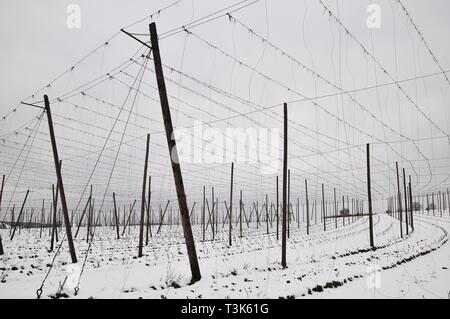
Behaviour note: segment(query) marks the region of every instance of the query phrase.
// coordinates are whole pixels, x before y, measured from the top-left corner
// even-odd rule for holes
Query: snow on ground
[[[159,234],[155,235],[157,227],[153,227],[153,236],[144,248],[145,257],[137,258],[138,227],[133,227],[119,240],[115,239],[115,230],[111,227],[96,227],[94,240],[81,277],[78,295],[73,294],[78,277],[69,274],[72,270],[66,242],[63,243],[43,287],[42,299],[60,296],[71,298],[290,298],[448,298],[450,289],[450,252],[448,240],[450,218],[416,215],[414,232],[401,240],[398,220],[384,214],[374,215],[375,251],[369,249],[368,218],[359,218],[343,226],[341,218],[337,229],[334,220],[328,220],[327,231],[323,231],[323,224],[312,225],[308,236],[304,224],[292,223],[287,246],[287,270],[280,267],[281,251],[281,240],[277,241],[275,223],[270,229],[270,235],[266,234],[266,224],[252,225],[249,230],[244,224],[244,238],[238,238],[238,227],[234,229],[233,246],[228,246],[228,228],[220,226],[215,242],[211,240],[212,235],[209,229],[205,241],[201,242],[201,227],[194,226],[196,245],[202,276],[201,281],[189,286],[190,272],[181,227],[163,226]],[[9,241],[9,229],[0,229],[6,254],[0,257],[0,298],[36,298],[36,294],[50,267],[56,251],[48,252],[49,242],[48,230],[44,230],[41,239],[39,229],[23,229],[17,233],[13,241]],[[85,239],[85,230],[81,230],[75,242],[80,268],[84,262],[88,245]]]

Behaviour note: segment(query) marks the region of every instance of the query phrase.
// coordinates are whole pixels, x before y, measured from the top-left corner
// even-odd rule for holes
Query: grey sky
[[[304,98],[338,93],[336,89],[299,67],[298,61],[346,91],[392,82],[324,10],[319,0],[281,1],[263,0],[230,14],[295,59],[288,58],[235,22],[224,16],[191,29],[192,36],[182,32],[160,40],[163,63],[197,80],[193,80],[169,69],[164,69],[175,126],[190,127],[196,118],[224,132],[227,127],[257,127],[282,128],[280,106],[262,112],[260,108]],[[397,159],[412,177],[416,192],[447,188],[450,156],[449,140],[425,118],[424,114],[446,133],[450,133],[449,116],[450,86],[441,75],[400,83],[408,98],[393,85],[350,93],[367,111],[362,110],[345,93],[314,101],[289,103],[290,127],[289,159],[293,198],[304,198],[303,179],[311,180],[311,196],[319,198],[320,183],[325,183],[329,199],[335,186],[339,194],[365,198],[365,143],[372,143],[374,196],[379,199],[394,192],[394,164]],[[175,1],[0,1],[1,44],[0,56],[1,74],[0,115],[11,114],[4,120],[0,119],[0,135],[4,140],[0,145],[0,174],[8,174],[16,162],[5,188],[4,206],[20,202],[28,186],[33,191],[30,203],[36,204],[51,196],[51,184],[56,182],[50,149],[46,118],[42,120],[30,151],[26,148],[17,162],[17,157],[32,130],[22,129],[18,134],[10,134],[37,116],[37,110],[22,106],[10,114],[19,102],[47,84],[124,27]],[[111,192],[116,191],[123,206],[140,195],[146,132],[151,132],[150,167],[155,205],[170,199],[175,200],[167,149],[162,131],[161,116],[153,70],[153,61],[149,60],[139,90],[147,95],[138,94],[129,121],[109,188],[105,189],[134,95],[130,95],[91,181],[98,206],[106,193],[105,207],[110,207]],[[125,83],[131,86],[143,60],[137,55],[138,61],[112,79],[86,91],[89,97],[79,94],[52,105],[55,115],[57,137],[70,208],[75,208],[108,134],[127,94]],[[323,0],[326,5],[397,81],[440,72],[396,1]],[[137,42],[120,33],[109,43],[27,102],[41,101],[44,93],[55,99],[127,61],[141,47]],[[403,0],[404,4],[445,71],[450,67],[450,45],[448,41],[450,3],[444,0],[422,1]],[[203,185],[216,188],[220,203],[229,196],[229,164],[182,163],[189,203],[200,200]],[[185,0],[153,17],[161,34],[238,2],[229,1]],[[242,163],[236,166],[236,199],[241,188],[248,200],[262,200],[266,193],[274,195],[275,175],[261,175],[259,167]],[[368,29],[366,7],[373,2],[381,6],[381,29]],[[68,29],[66,7],[73,2],[81,7],[81,29]],[[149,18],[126,30],[147,35]],[[201,39],[215,45],[230,56],[208,47]],[[93,97],[113,103],[115,107],[98,102]],[[379,141],[404,141],[386,145]],[[32,129],[38,120],[26,125]]]

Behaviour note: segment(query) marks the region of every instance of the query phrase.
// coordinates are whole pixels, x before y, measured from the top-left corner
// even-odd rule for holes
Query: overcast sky
[[[333,187],[341,195],[366,199],[365,144],[371,143],[374,197],[378,200],[395,193],[395,160],[411,175],[414,193],[445,190],[450,182],[449,174],[450,86],[422,40],[397,1],[323,0],[325,4],[350,32],[349,35],[326,11],[318,0],[242,2],[239,6],[229,7],[240,1],[182,0],[157,14],[149,15],[177,1],[48,1],[0,1],[0,61],[1,69],[0,122],[0,173],[8,176],[2,207],[21,202],[26,190],[31,189],[30,206],[51,198],[51,184],[56,183],[46,118],[38,119],[39,109],[19,105],[20,101],[41,103],[43,94],[48,94],[52,102],[56,133],[70,210],[88,198],[81,194],[92,183],[97,204],[110,209],[112,191],[117,193],[121,205],[129,205],[141,192],[146,133],[151,134],[149,175],[152,175],[152,202],[157,205],[169,199],[176,201],[172,178],[152,60],[145,59],[146,48],[119,30],[139,20],[127,29],[144,41],[149,41],[148,24],[156,21],[159,35],[184,25],[192,34],[180,32],[161,37],[160,46],[174,126],[192,128],[195,118],[224,135],[228,128],[250,128],[279,129],[277,158],[282,156],[282,102],[289,102],[289,162],[292,198],[304,201],[304,178],[309,179],[312,197],[319,199],[320,184],[325,183],[327,200],[331,200]],[[404,5],[443,70],[450,69],[449,18],[450,4],[447,0],[402,0]],[[204,185],[209,197],[213,186],[221,204],[229,197],[230,163],[194,163],[186,159],[182,164],[189,205],[201,200]],[[273,199],[275,192],[275,176],[282,174],[281,161],[277,171],[271,174],[261,173],[261,163],[244,163],[235,164],[235,199],[243,189],[245,199],[263,201],[266,193]],[[69,28],[67,7],[74,3],[80,7],[81,28]],[[380,28],[367,28],[369,4],[380,6]],[[210,21],[193,27],[190,23],[219,11]],[[130,85],[139,89],[140,93],[129,92]],[[205,149],[205,145],[193,149],[194,154]],[[316,100],[298,101],[319,96]],[[88,58],[76,63],[90,52]],[[217,139],[209,146],[221,143]]]

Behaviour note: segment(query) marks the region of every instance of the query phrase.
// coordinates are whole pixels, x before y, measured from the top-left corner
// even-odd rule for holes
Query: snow
[[[450,289],[450,252],[448,240],[450,218],[415,214],[415,232],[400,239],[399,221],[385,214],[376,214],[373,219],[376,250],[369,249],[368,220],[365,216],[343,226],[340,219],[337,229],[333,220],[328,220],[327,231],[323,231],[323,224],[312,225],[308,237],[304,224],[300,224],[300,229],[292,222],[287,246],[287,269],[281,268],[281,240],[276,240],[275,225],[266,234],[266,225],[244,227],[244,238],[238,238],[238,229],[234,229],[233,246],[228,246],[228,228],[220,226],[215,241],[211,241],[211,230],[207,234],[207,241],[202,242],[200,226],[194,226],[194,231],[202,278],[199,282],[189,286],[190,270],[181,228],[176,226],[163,226],[161,233],[150,238],[148,246],[144,246],[144,256],[137,259],[138,227],[134,227],[119,240],[115,239],[115,230],[111,227],[96,227],[94,240],[80,282],[78,295],[73,292],[78,277],[69,274],[73,270],[66,241],[62,246],[43,288],[42,298],[52,298],[59,292],[69,298],[285,298],[448,298]],[[36,298],[36,292],[46,275],[55,253],[47,251],[50,241],[47,228],[39,239],[39,229],[23,229],[17,233],[13,241],[9,241],[9,229],[0,229],[5,253],[0,259],[0,298]],[[88,246],[85,239],[85,230],[81,230],[75,242],[80,268],[83,264]]]

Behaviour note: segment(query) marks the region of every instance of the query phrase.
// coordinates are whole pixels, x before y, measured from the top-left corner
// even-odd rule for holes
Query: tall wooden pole
[[[450,195],[448,187],[447,190],[447,208],[449,212],[449,216],[450,214]]]
[[[91,192],[89,204],[88,211],[87,219],[86,236],[86,241],[88,244],[91,228],[92,222],[93,208],[92,189],[92,183],[91,186]]]
[[[44,221],[44,211],[45,199],[43,199],[42,204],[41,214],[40,229],[40,234],[39,238],[42,238],[42,233]]]
[[[21,219],[21,218],[25,204],[26,201],[29,193],[29,189],[28,189],[25,196],[21,209],[18,216],[17,220],[14,225],[13,231],[11,235],[10,240],[13,240],[16,229]]]
[[[203,186],[203,198],[202,215],[202,231],[203,235],[202,240],[205,241],[205,231],[206,233],[205,223],[206,205],[205,201],[206,199],[205,190],[205,186]]]
[[[431,204],[433,212],[433,216],[435,216],[435,207],[434,196],[434,192],[432,192],[432,196],[431,200],[432,198],[432,202]]]
[[[63,213],[65,225],[66,235],[69,247],[72,263],[76,263],[77,259],[74,245],[72,235],[70,222],[68,212],[66,199],[60,164],[57,147],[55,137],[49,100],[47,95],[44,95],[45,108],[47,116],[52,147],[55,167],[56,173],[57,175]]]
[[[149,236],[152,237],[152,231],[151,227],[152,221],[151,200],[151,176],[149,176],[148,190],[147,203],[147,214],[146,233],[146,245],[148,245],[149,240]]]
[[[56,199],[55,196],[54,184],[52,184],[52,216],[51,235],[50,252],[52,252],[54,247],[54,243],[55,233],[57,232],[56,223],[56,214],[57,208],[56,210],[57,198]],[[57,190],[56,194],[58,192]]]
[[[211,201],[212,205],[211,212],[212,218],[211,223],[212,237],[213,242],[215,238],[215,206],[214,191],[214,187],[212,187],[211,190]]]
[[[287,204],[287,238],[290,238],[290,227],[291,211],[290,194],[290,169],[288,169],[288,184],[287,189],[288,187]]]
[[[143,245],[144,233],[143,235],[144,229],[145,213],[146,191],[147,174],[148,162],[149,145],[150,139],[150,134],[147,134],[146,149],[145,161],[144,166],[143,183],[142,187],[141,206],[140,226],[139,237],[139,241],[138,256],[139,258],[143,256]]]
[[[233,198],[233,176],[234,168],[234,164],[232,161],[231,166],[231,177],[230,194],[230,198],[229,217],[229,246],[233,245],[232,244],[232,216]]]
[[[284,110],[284,132],[283,165],[283,192],[282,194],[283,198],[282,227],[282,259],[281,263],[283,268],[287,268],[286,257],[286,221],[287,215],[286,217],[288,207],[287,198],[287,167],[288,145],[288,118],[287,105],[288,104],[284,103],[283,112]]]
[[[371,183],[370,162],[370,145],[366,143],[367,163],[367,179],[368,195],[368,199],[369,219],[369,226],[370,244],[372,248],[374,248],[373,227],[372,205],[371,187]]]
[[[305,179],[305,187],[306,205],[306,213],[307,231],[307,235],[309,235],[309,226],[310,222],[309,211],[309,203],[308,192],[307,183],[307,179]]]
[[[336,229],[338,225],[337,224],[337,218],[338,212],[337,205],[336,194],[336,190],[337,189],[333,188],[334,196],[334,207],[335,223],[335,227]]]
[[[323,223],[324,227],[324,231],[326,231],[326,222],[325,209],[324,192],[324,184],[322,183],[322,212]]]
[[[404,168],[402,169],[403,175],[404,192],[405,208],[405,218],[406,232],[407,236],[409,234],[408,217],[408,207],[407,200],[408,194],[406,188],[406,181],[405,170]]]
[[[113,196],[114,212],[115,221],[116,229],[116,233],[118,241],[120,239],[119,224],[119,219],[117,211],[116,203],[115,192],[113,192]]]
[[[401,238],[403,238],[403,234],[402,215],[402,210],[401,195],[400,188],[399,175],[398,166],[398,162],[396,162],[396,168],[397,180],[398,198],[398,211],[400,227],[400,232]]]
[[[191,282],[195,282],[201,279],[201,275],[196,252],[194,239],[191,226],[183,181],[175,139],[173,135],[173,128],[168,99],[166,89],[158,42],[158,37],[155,23],[151,23],[149,27],[150,31],[151,42],[155,71],[158,87],[166,134],[166,137],[171,157],[171,164],[174,177],[182,223],[192,275]]]
[[[240,233],[240,237],[242,238],[242,207],[243,209],[242,204],[243,206],[242,201],[242,190],[240,190],[240,206],[239,204],[240,208],[239,215]]]
[[[409,188],[410,206],[410,220],[412,231],[414,231],[414,227],[413,216],[414,212],[413,208],[414,208],[412,197],[412,188],[411,181],[411,177],[409,174]]]
[[[269,218],[268,201],[268,194],[266,194],[266,201],[265,205],[266,211],[266,226],[267,236],[269,233]]]

